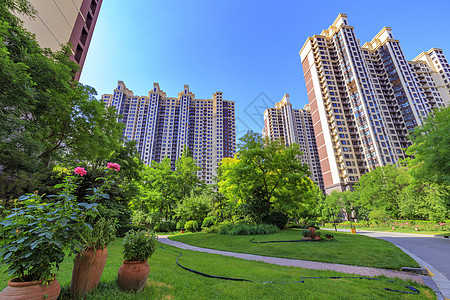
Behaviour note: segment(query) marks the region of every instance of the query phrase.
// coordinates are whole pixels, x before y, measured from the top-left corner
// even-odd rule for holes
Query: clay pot
[[[311,234],[312,239],[315,239],[316,235],[315,236],[316,228],[314,227],[309,227],[308,229]]]
[[[312,238],[310,237],[303,237],[302,240],[312,240]]]
[[[24,282],[17,282],[9,281],[7,286],[0,294],[0,300],[12,300],[10,299],[19,300],[40,300],[44,299],[49,300],[53,300],[57,299],[60,293],[61,289],[59,282],[55,279],[47,284],[42,284],[42,280],[38,281]]]
[[[89,293],[96,289],[99,283],[104,267],[106,263],[107,255],[107,249],[105,248],[103,249],[98,249],[95,251],[92,249],[90,249],[83,251],[76,256],[73,269],[71,285],[71,293],[76,297],[85,297]]]
[[[149,274],[149,266],[147,261],[128,261],[124,260],[123,263],[118,272],[118,284],[120,288],[125,291],[132,291],[137,292],[141,290],[144,286],[148,278]]]

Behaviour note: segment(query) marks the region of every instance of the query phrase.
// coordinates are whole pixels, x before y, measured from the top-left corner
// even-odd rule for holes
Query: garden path
[[[168,239],[168,235],[160,235],[158,238],[159,242],[179,248],[188,250],[228,256],[249,260],[259,261],[284,266],[289,266],[319,270],[328,270],[351,274],[355,274],[370,277],[383,275],[392,278],[408,279],[419,283],[424,284],[424,279],[420,276],[392,270],[382,269],[367,267],[348,265],[330,263],[300,260],[263,256],[225,251],[211,249],[198,247],[175,241]]]
[[[389,232],[361,230],[357,228],[357,233],[376,238],[386,240],[390,242],[398,247],[413,258],[421,265],[427,268],[432,273],[432,277],[431,277],[436,284],[445,299],[450,299],[450,239],[439,236],[435,236],[420,234]],[[350,232],[350,229],[343,229],[339,228],[338,231],[343,232]],[[326,230],[335,230],[333,229],[323,229]]]

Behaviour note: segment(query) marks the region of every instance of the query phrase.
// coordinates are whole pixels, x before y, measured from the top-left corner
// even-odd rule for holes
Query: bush
[[[126,233],[132,230],[138,231],[142,230],[146,230],[146,228],[142,226],[130,225],[122,225],[117,228],[116,235],[118,237],[123,237],[127,234]]]
[[[275,225],[280,229],[281,229],[285,228],[288,221],[288,217],[284,214],[280,212],[274,212],[270,214],[270,215],[263,219],[263,222],[267,224],[270,224]]]
[[[240,235],[253,235],[268,234],[278,232],[280,229],[276,226],[271,224],[260,224],[256,225],[240,224],[227,224],[223,224],[218,227],[217,231],[219,234]]]
[[[375,220],[379,221],[383,221],[391,219],[390,217],[384,209],[375,209],[371,211],[368,216],[371,221]]]
[[[208,228],[212,226],[216,223],[217,219],[217,218],[213,216],[209,216],[204,219],[202,224],[202,228]]]
[[[186,230],[192,232],[198,231],[199,230],[199,226],[197,221],[189,220],[191,221],[186,222],[185,227]]]
[[[156,249],[157,243],[157,238],[154,232],[148,232],[144,230],[140,231],[129,231],[125,236],[123,240],[124,250],[123,249],[124,256],[124,260],[129,261],[145,261],[149,259]]]
[[[171,232],[176,230],[176,225],[175,221],[171,220],[170,221],[162,222],[155,224],[153,228],[155,232]]]
[[[181,230],[181,229],[185,228],[185,223],[187,223],[183,220],[181,220],[177,222],[176,227],[177,230]]]
[[[96,249],[102,249],[114,241],[116,237],[116,233],[117,227],[113,219],[107,219],[103,217],[95,221],[92,225],[92,230],[88,228],[85,228],[79,231],[78,233],[83,245],[82,244],[83,249],[93,248]]]

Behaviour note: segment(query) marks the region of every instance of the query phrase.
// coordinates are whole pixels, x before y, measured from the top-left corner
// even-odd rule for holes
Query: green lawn
[[[329,233],[334,234],[335,241],[308,242],[286,243],[274,243],[258,244],[250,243],[250,238],[255,238],[255,241],[286,240],[293,240],[302,239],[298,230],[289,229],[291,230],[284,230],[278,233],[267,235],[243,236],[237,236],[199,233],[171,236],[170,239],[196,246],[220,250],[276,257],[326,262],[353,265],[374,267],[399,270],[402,267],[420,267],[415,261],[398,248],[389,242],[365,236],[346,233],[322,231],[322,235]]]
[[[416,234],[431,235],[446,236],[450,236],[450,231],[416,231],[412,229],[401,228],[397,227],[393,230],[392,231],[392,227],[375,227],[359,226],[356,222],[355,226],[357,230],[376,231],[394,232],[403,233],[411,233]],[[332,225],[327,224],[326,226],[322,226],[320,227],[334,229],[334,226]],[[349,227],[337,226],[338,231],[341,229],[350,229]]]
[[[108,260],[99,287],[93,294],[89,295],[86,299],[108,299],[112,300],[125,299],[376,299],[380,298],[399,299],[435,299],[433,292],[428,288],[415,283],[396,280],[396,282],[411,285],[421,290],[419,295],[406,294],[386,291],[385,288],[405,290],[401,285],[384,281],[380,281],[352,279],[305,279],[304,283],[271,284],[267,283],[238,282],[208,278],[184,270],[176,265],[177,249],[169,246],[163,246],[167,249],[158,248],[150,261],[150,274],[147,286],[140,294],[126,293],[119,290],[116,283],[117,272],[122,262],[122,252],[121,240],[117,240],[115,244],[108,247]],[[180,259],[180,263],[187,267],[206,273],[223,276],[244,278],[257,281],[298,281],[301,277],[316,276],[348,276],[350,275],[327,271],[319,271],[273,265],[260,262],[248,261],[217,255],[182,250],[183,255]],[[73,258],[67,258],[63,263],[60,271],[56,273],[63,288],[61,299],[70,299],[69,290]],[[5,288],[7,278],[2,267],[0,271],[0,289]]]

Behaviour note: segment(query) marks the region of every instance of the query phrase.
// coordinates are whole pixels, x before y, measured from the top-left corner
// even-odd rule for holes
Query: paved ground
[[[285,266],[290,266],[320,270],[331,270],[344,273],[352,274],[356,274],[364,276],[378,276],[382,275],[393,278],[410,279],[419,283],[424,284],[424,281],[421,276],[409,274],[397,271],[374,268],[329,263],[319,262],[300,260],[280,258],[262,256],[247,254],[230,252],[197,247],[189,245],[179,242],[170,240],[165,236],[159,236],[158,240],[162,243],[184,249],[228,256],[249,260],[261,261],[263,262]]]
[[[357,230],[358,234],[362,234],[376,238],[387,240],[397,246],[433,273],[432,278],[445,298],[450,299],[450,239],[439,237],[424,235],[403,233]],[[338,231],[351,231],[344,229],[338,229]]]

